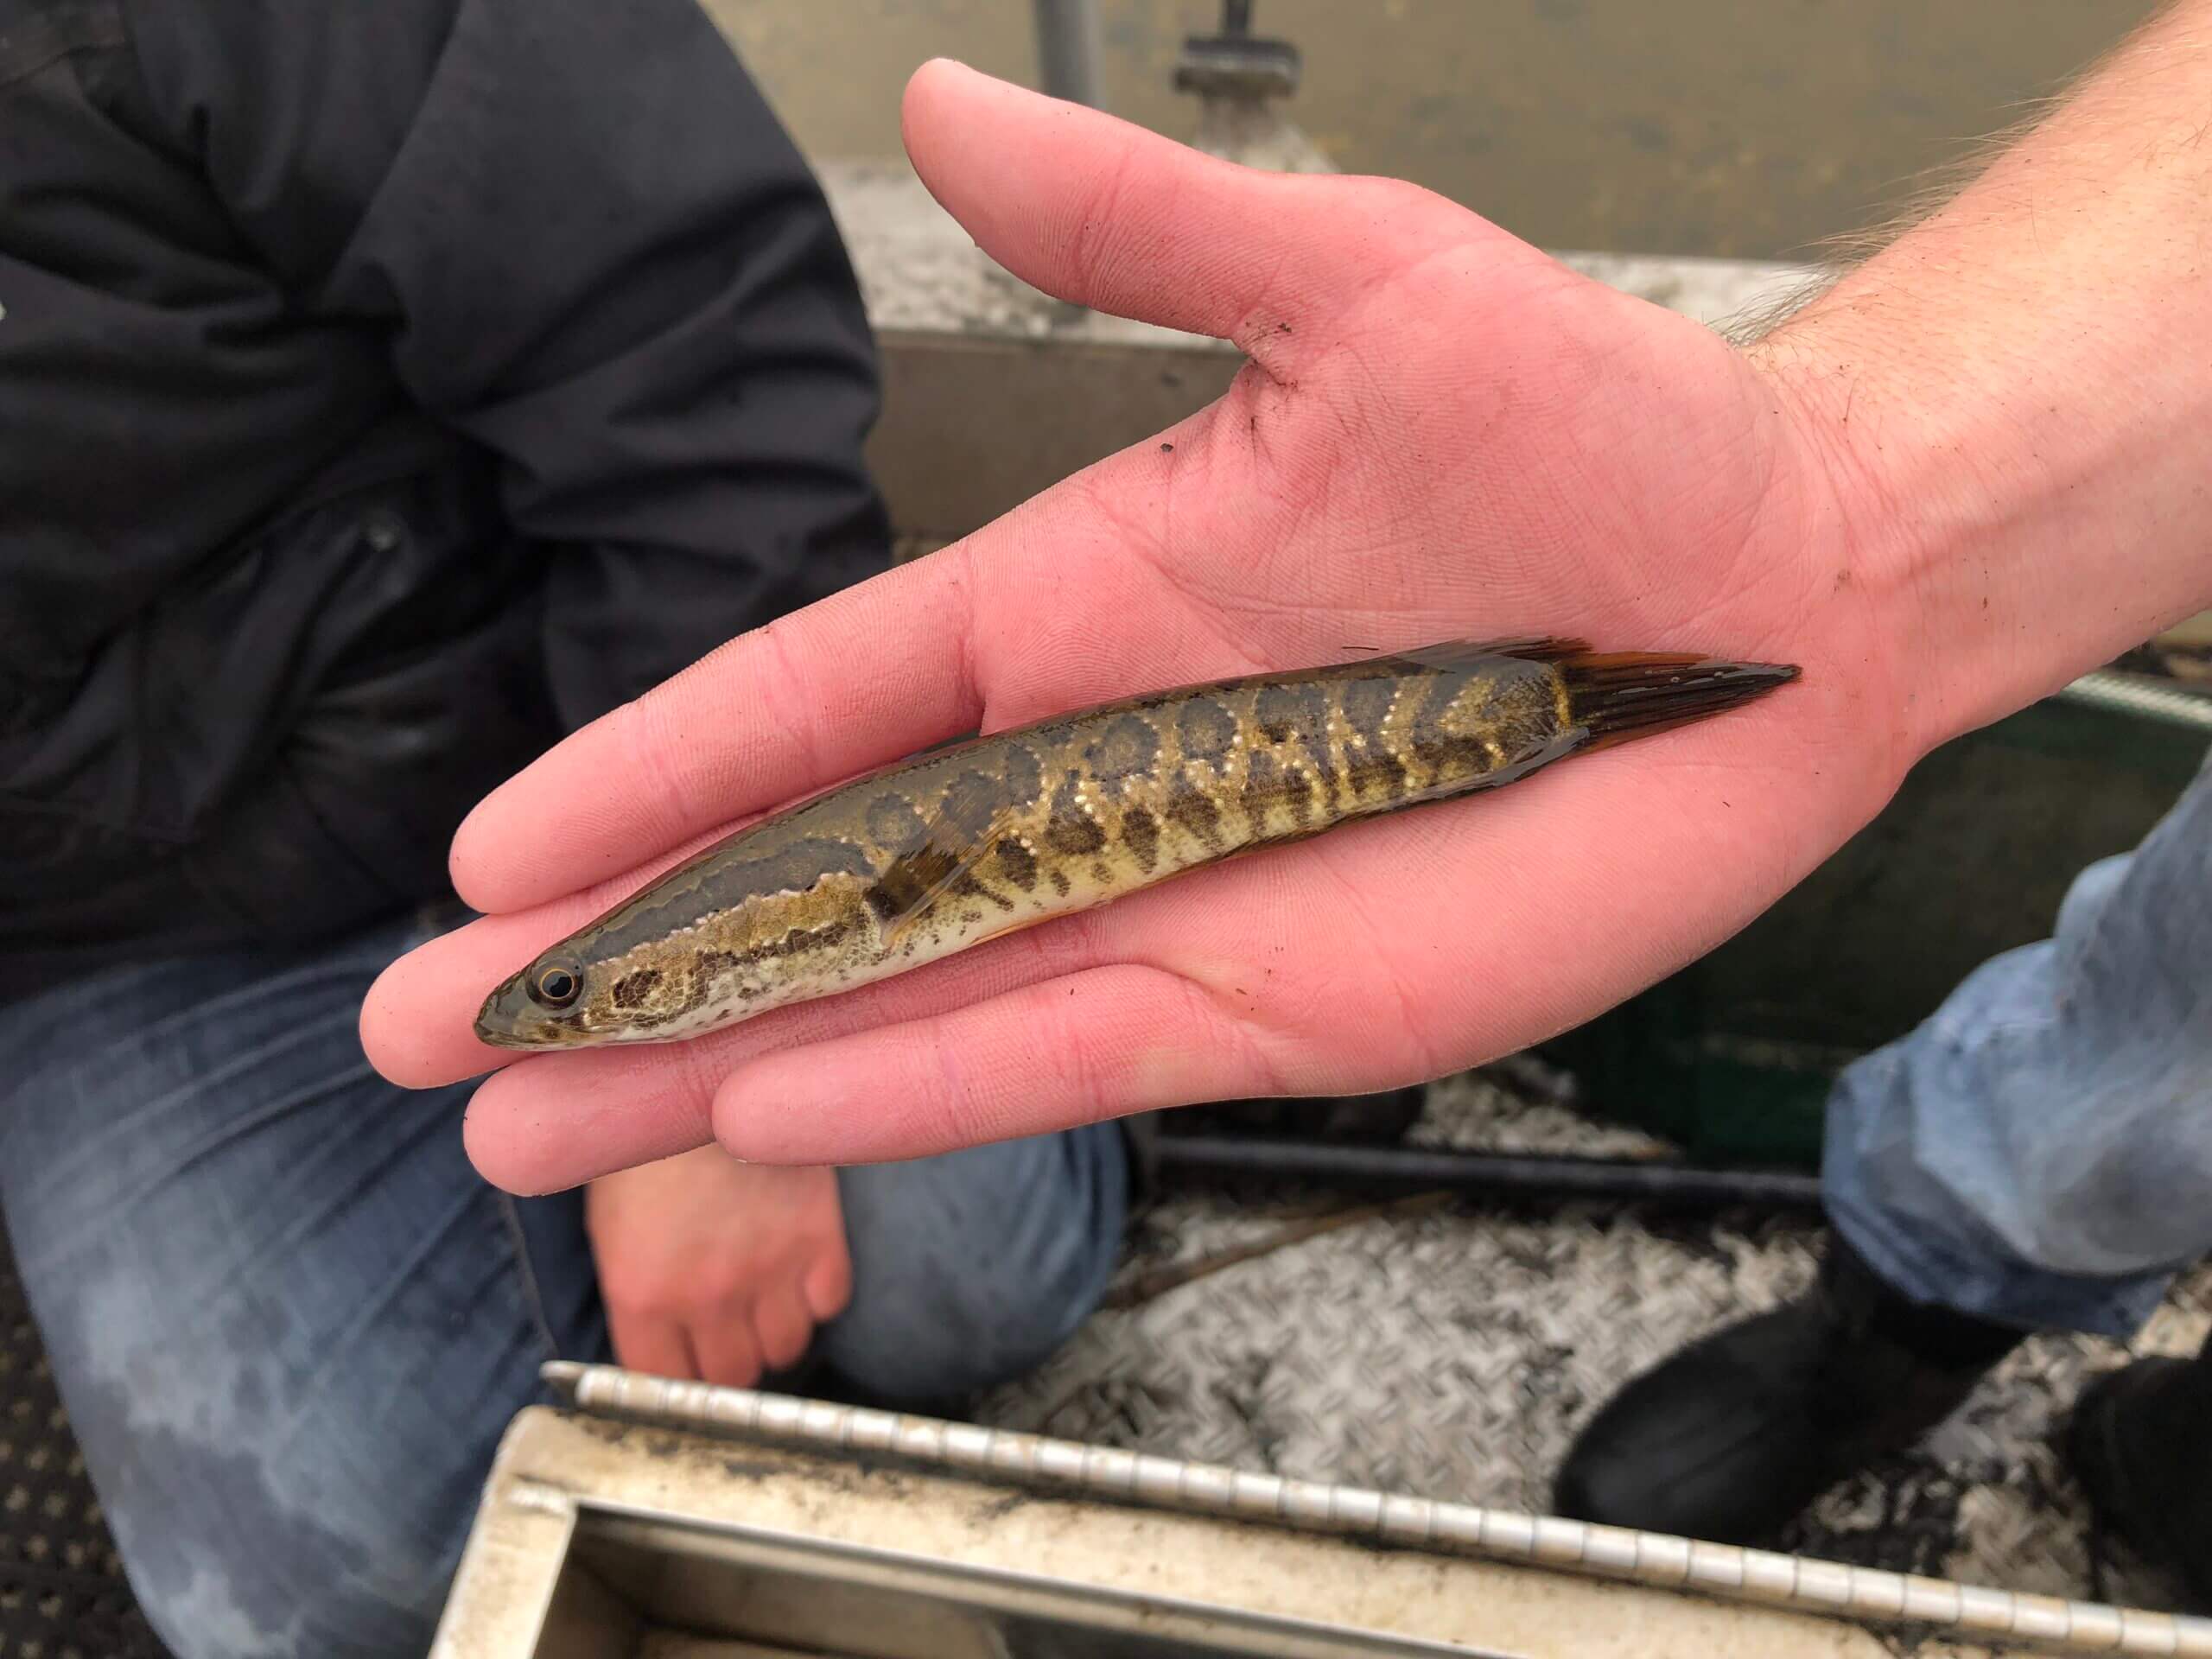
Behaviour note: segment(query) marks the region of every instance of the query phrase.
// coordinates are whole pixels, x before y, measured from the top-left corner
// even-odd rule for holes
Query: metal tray
[[[1147,1659],[1238,1654],[1341,1659],[1452,1653],[1501,1659],[1725,1659],[1785,1651],[1867,1659],[1889,1650],[1878,1627],[1915,1630],[1926,1656],[1987,1655],[1989,1642],[2073,1652],[2212,1656],[2212,1621],[2025,1595],[1791,1556],[1189,1463],[968,1425],[645,1376],[607,1367],[554,1364],[547,1376],[579,1409],[524,1411],[503,1443],[433,1649],[434,1659],[718,1659],[793,1652],[855,1659]]]
[[[1226,1656],[1279,1655],[1284,1659],[1513,1658],[1491,1650],[1411,1639],[938,1559],[836,1543],[817,1537],[683,1520],[663,1514],[588,1501],[582,1504],[532,1659],[605,1659],[610,1656],[732,1659],[799,1655],[842,1659],[1226,1659]]]

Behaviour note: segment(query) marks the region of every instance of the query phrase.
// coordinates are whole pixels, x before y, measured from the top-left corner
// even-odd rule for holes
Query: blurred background
[[[1661,5],[1637,0],[1260,0],[1252,29],[1294,41],[1306,60],[1294,118],[1344,170],[1399,175],[1458,200],[1540,246],[1754,258],[1803,258],[1824,238],[1882,219],[1914,179],[2015,120],[2150,13],[2148,0],[1688,0]],[[844,0],[809,6],[708,0],[802,144],[813,156],[899,156],[898,91],[917,63],[940,54],[1032,86],[1039,78],[1030,0]],[[1194,106],[1172,89],[1171,73],[1184,36],[1219,28],[1219,0],[1096,0],[1107,107],[1158,130],[1188,137]]]

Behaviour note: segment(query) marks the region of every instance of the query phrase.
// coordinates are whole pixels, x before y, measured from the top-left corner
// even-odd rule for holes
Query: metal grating
[[[1787,1300],[1812,1279],[1819,1229],[1742,1213],[1700,1221],[1583,1206],[1517,1213],[1452,1206],[1361,1222],[1094,1319],[1038,1374],[982,1402],[981,1422],[1138,1452],[1503,1510],[1546,1511],[1551,1477],[1580,1428],[1627,1377],[1716,1326]],[[2119,1345],[2090,1338],[2037,1338],[2016,1352],[1923,1447],[1832,1491],[1783,1541],[1793,1553],[2048,1595],[2178,1611],[2177,1589],[2101,1536],[2055,1451],[2056,1430],[2085,1380],[2128,1357]],[[1656,1144],[1463,1077],[1436,1087],[1416,1139],[1491,1148],[1620,1156]],[[1146,1217],[1120,1284],[1165,1262],[1191,1261],[1268,1234],[1314,1197],[1294,1193],[1269,1202],[1191,1192],[1172,1196]],[[2200,1269],[2178,1285],[2133,1351],[2190,1353],[2212,1328],[2212,1273]]]

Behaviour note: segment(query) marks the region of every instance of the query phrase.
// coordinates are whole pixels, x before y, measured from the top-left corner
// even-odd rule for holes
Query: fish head
[[[556,948],[540,956],[500,983],[484,1001],[474,1020],[478,1039],[494,1047],[527,1051],[588,1046],[607,1039],[599,1034],[604,1017],[604,977],[572,956]]]
[[[952,867],[950,855],[935,848],[890,862],[887,876],[857,830],[823,830],[817,813],[801,809],[789,818],[766,820],[692,857],[526,963],[487,996],[476,1018],[476,1033],[486,1045],[519,1051],[684,1040],[797,1001],[830,994],[858,982],[882,951],[888,922]]]
[[[851,983],[879,935],[857,882],[831,876],[795,891],[752,893],[666,929],[605,921],[550,948],[499,984],[484,1001],[475,1020],[476,1034],[486,1046],[531,1051],[684,1040],[790,1001],[832,992]]]
[[[496,1048],[536,1051],[662,1039],[677,1033],[670,1029],[695,999],[690,983],[697,964],[688,960],[669,960],[675,953],[645,949],[612,957],[594,956],[572,939],[550,948],[502,982],[486,998],[475,1019],[478,1039]]]

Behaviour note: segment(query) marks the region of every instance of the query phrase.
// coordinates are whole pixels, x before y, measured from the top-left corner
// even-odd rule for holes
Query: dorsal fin
[[[1568,637],[1533,636],[1489,640],[1463,639],[1446,640],[1384,655],[1435,669],[1470,669],[1487,658],[1506,657],[1534,661],[1556,661],[1586,653],[1590,649],[1587,641]]]

